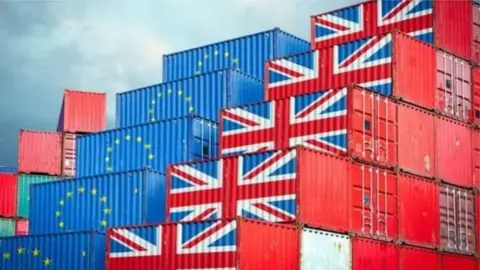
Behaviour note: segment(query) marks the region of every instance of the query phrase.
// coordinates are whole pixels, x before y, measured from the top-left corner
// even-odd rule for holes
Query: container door
[[[351,268],[352,254],[351,241],[349,236],[347,235],[332,233],[326,231],[307,229],[303,229],[301,233],[301,248],[300,252],[301,256],[300,269],[303,270],[324,269],[333,270],[350,270]]]
[[[456,221],[458,216],[457,205],[458,202],[456,188],[446,185],[442,185],[440,188],[439,200],[440,226],[440,243],[442,248],[446,250],[455,251],[459,241],[458,230]]]
[[[470,254],[475,254],[476,248],[476,208],[474,196],[470,191],[463,189],[457,189],[458,209],[458,216],[457,225],[458,231],[457,233],[459,237],[458,248],[460,252]]]
[[[76,149],[76,135],[74,134],[69,134],[65,133],[63,137],[62,154],[62,172],[63,176],[70,177],[74,177],[75,175],[75,171]]]
[[[478,126],[480,126],[480,68],[477,67],[472,69],[472,82],[473,102],[473,122]]]
[[[375,95],[374,99],[375,109],[375,114],[376,132],[375,136],[376,140],[375,151],[376,156],[375,161],[381,164],[388,165],[397,165],[397,127],[397,103],[393,102],[387,97]]]
[[[347,105],[348,111],[349,132],[348,147],[349,147],[348,151],[351,156],[368,162],[372,162],[375,160],[376,152],[375,154],[376,144],[374,134],[376,134],[376,125],[374,122],[374,93],[362,89],[360,90],[351,91],[346,95],[352,95],[349,99],[350,104]]]

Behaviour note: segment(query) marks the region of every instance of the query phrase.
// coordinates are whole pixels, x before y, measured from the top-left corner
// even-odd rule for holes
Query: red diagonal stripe
[[[341,31],[349,30],[351,28],[346,27],[342,25],[336,24],[332,22],[325,20],[320,17],[316,17],[315,20],[317,24],[320,24],[336,30]]]
[[[333,90],[328,90],[329,92],[328,94],[324,94],[324,95],[320,97],[320,99],[314,102],[308,106],[306,110],[303,111],[295,117],[300,118],[301,118],[306,116],[316,109],[320,106],[327,100],[339,93],[342,89],[335,89]]]
[[[269,128],[256,131],[251,131],[228,135],[222,135],[222,149],[226,149],[236,147],[243,146],[260,143],[272,141],[275,139],[278,139],[277,132],[275,128]]]
[[[204,240],[220,230],[222,228],[225,226],[225,222],[219,222],[219,223],[209,229],[201,234],[192,241],[183,247],[186,248],[191,248],[193,247]]]
[[[273,61],[272,61],[270,62],[269,63],[269,68],[273,69],[287,75],[295,77],[302,77],[305,75],[290,68],[288,68],[278,65]]]
[[[390,19],[397,15],[400,11],[413,1],[414,0],[405,0],[398,5],[385,16],[384,17],[383,19],[386,20]]]
[[[226,110],[222,112],[222,117],[225,118],[231,119],[242,124],[248,125],[251,126],[258,126],[261,124],[254,121],[240,116],[232,113],[227,110]]]
[[[175,175],[186,179],[190,182],[194,183],[198,185],[206,185],[209,184],[205,182],[200,179],[196,178],[196,177],[186,173],[180,170],[175,167],[172,167],[172,172],[171,170],[172,175]]]
[[[284,221],[292,220],[293,218],[275,209],[274,208],[264,204],[265,203],[255,203],[254,206],[277,217],[282,219]]]
[[[345,67],[351,64],[359,58],[367,51],[378,44],[378,42],[383,36],[377,37],[379,36],[374,36],[365,44],[363,46],[359,51],[354,52],[351,56],[341,63],[341,67]]]
[[[115,230],[112,230],[112,235],[111,237],[116,239],[119,242],[123,244],[125,244],[129,247],[134,249],[136,251],[145,251],[147,250],[143,247],[133,242],[129,239],[125,237],[120,234]]]
[[[265,162],[261,164],[261,165],[257,167],[252,171],[248,172],[243,178],[244,180],[248,180],[259,174],[264,171],[270,166],[284,157],[290,152],[288,151],[281,151],[283,152],[279,152],[275,153],[272,157],[269,157],[268,162]]]
[[[308,140],[306,140],[307,143],[317,147],[325,150],[331,153],[338,153],[342,152],[340,150],[322,142],[318,140],[310,139]]]
[[[191,221],[203,221],[213,213],[214,213],[216,209],[209,209],[205,211],[200,215],[198,216],[194,219]]]
[[[288,138],[293,138],[307,136],[307,135],[343,130],[347,128],[347,116],[345,115],[340,116],[322,119],[305,122],[291,125],[289,130],[289,134]]]

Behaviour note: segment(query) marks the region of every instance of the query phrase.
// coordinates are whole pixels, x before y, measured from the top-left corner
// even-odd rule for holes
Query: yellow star
[[[107,201],[107,197],[106,196],[102,196],[100,199],[101,202],[106,203]]]
[[[107,147],[107,152],[112,152],[113,149],[111,147]]]
[[[190,112],[194,111],[194,107],[192,106],[189,107],[189,112]]]
[[[60,221],[58,225],[60,228],[63,228],[65,224],[63,221]]]
[[[60,212],[62,211],[56,211],[55,213],[56,217],[60,217],[62,213]]]
[[[153,160],[154,159],[154,155],[153,154],[149,154],[148,157],[149,160]]]
[[[84,187],[79,187],[78,190],[79,193],[84,193],[85,189]]]
[[[59,203],[59,205],[63,206],[64,204],[64,200],[60,200]]]
[[[208,53],[207,55],[206,53],[204,56],[205,59],[208,59],[209,57]]]
[[[142,142],[142,138],[141,137],[137,137],[137,139],[136,139],[138,143]]]
[[[73,192],[70,192],[70,191],[66,193],[67,197],[67,198],[71,198],[73,196]]]
[[[153,109],[149,109],[148,112],[148,114],[154,114],[154,110]]]
[[[152,104],[156,104],[156,101],[154,100],[151,101]]]
[[[86,251],[82,251],[82,255],[84,258],[87,254],[87,252]]]
[[[173,90],[169,88],[168,90],[168,94],[170,94],[174,91]]]
[[[111,167],[107,167],[107,172],[113,172],[113,168]]]
[[[233,63],[238,64],[239,59],[237,58],[233,58]]]
[[[157,120],[153,117],[151,120],[151,122],[155,122]]]
[[[225,52],[224,56],[227,57],[231,56],[230,55],[229,52]]]
[[[132,138],[130,137],[132,136],[128,135],[124,138],[128,141]]]
[[[10,259],[10,253],[6,252],[4,253],[3,254],[3,259],[6,260]]]
[[[163,94],[160,92],[156,95],[159,97],[162,97]]]
[[[219,53],[218,49],[217,51],[216,49],[214,52],[214,55],[218,55]]]
[[[138,193],[138,188],[135,188],[134,191],[134,193]]]
[[[145,144],[144,148],[145,146],[145,149],[151,149],[151,145],[149,144]]]
[[[91,191],[92,196],[93,195],[96,195],[97,193],[97,189],[93,188]]]
[[[188,102],[192,101],[191,100],[191,97],[187,96],[186,98],[185,96],[185,101]]]
[[[17,249],[18,254],[24,254],[25,252],[25,248],[21,247]]]
[[[103,227],[107,227],[107,221],[106,220],[102,220],[100,223],[101,226]]]
[[[107,163],[110,161],[110,157],[106,157],[105,159],[105,163],[106,161]]]
[[[202,66],[203,65],[202,61],[199,61],[198,64],[198,66]]]
[[[115,144],[120,144],[120,140],[118,139],[116,139],[115,142]]]
[[[103,211],[105,215],[109,215],[111,213],[111,209],[109,208],[105,208]]]
[[[183,92],[180,88],[178,91],[178,95],[180,95],[180,97],[183,93]]]
[[[32,253],[33,253],[33,256],[39,256],[40,254],[40,250],[35,248]]]
[[[196,71],[195,70],[194,75],[198,75],[202,73],[200,71]]]
[[[44,261],[44,265],[47,266],[52,264],[52,260],[47,257]]]

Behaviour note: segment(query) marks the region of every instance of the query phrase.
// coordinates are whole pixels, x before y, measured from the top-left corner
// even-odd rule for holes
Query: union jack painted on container
[[[468,15],[471,11],[471,1],[444,1],[422,0],[377,0],[368,1],[352,6],[311,17],[311,39],[313,47],[318,49],[374,35],[384,34],[389,31],[396,30],[406,33],[429,44],[434,44],[466,59],[470,58],[471,47],[471,19]]]
[[[211,220],[221,218],[233,218],[237,216],[276,222],[294,220],[296,199],[295,190],[296,166],[296,153],[294,149],[290,151],[272,151],[253,155],[237,156],[226,159],[219,159],[208,161],[169,166],[168,179],[169,184],[168,201],[168,208],[169,220],[175,222]]]

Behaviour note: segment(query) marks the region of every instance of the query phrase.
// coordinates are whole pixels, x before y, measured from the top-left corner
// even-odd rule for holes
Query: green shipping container
[[[15,235],[16,227],[16,221],[13,219],[0,218],[0,237],[4,237],[13,236]]]
[[[19,175],[18,179],[19,183],[18,184],[17,207],[17,216],[23,218],[28,218],[29,214],[29,199],[30,201],[29,192],[30,188],[29,187],[30,184],[33,184],[49,182],[56,180],[58,178],[51,176],[40,175],[28,174],[30,175],[22,174],[24,175]]]

